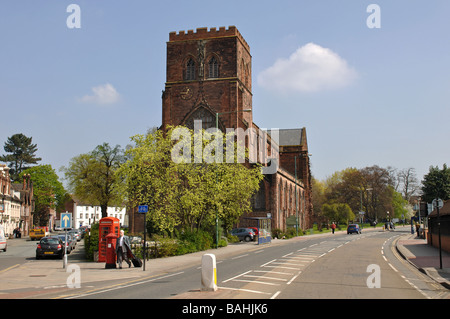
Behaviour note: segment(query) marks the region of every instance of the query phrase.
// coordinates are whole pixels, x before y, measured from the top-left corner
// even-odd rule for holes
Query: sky
[[[37,156],[42,158],[41,164],[50,164],[62,178],[60,168],[67,165],[74,156],[91,151],[103,142],[124,147],[131,143],[130,137],[162,124],[162,94],[166,78],[166,45],[170,32],[207,27],[236,26],[250,46],[252,62],[253,119],[260,128],[306,128],[312,173],[315,178],[322,180],[347,167],[362,168],[375,165],[400,169],[414,168],[420,182],[431,166],[450,164],[449,138],[450,100],[450,0],[365,0],[227,1],[69,0],[0,0],[0,154],[4,155],[3,146],[9,136],[20,133],[32,138],[38,147]]]

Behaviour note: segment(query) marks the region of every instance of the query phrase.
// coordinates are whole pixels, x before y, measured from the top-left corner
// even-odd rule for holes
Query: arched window
[[[195,80],[195,62],[191,59],[188,60],[186,67],[186,80]]]
[[[191,129],[194,129],[194,121],[197,120],[201,120],[202,127],[203,129],[214,128],[215,126],[215,116],[209,111],[203,107],[201,107],[198,109],[185,120],[185,126]]]
[[[215,57],[212,57],[209,62],[209,78],[218,78],[219,76],[219,68],[218,63]]]

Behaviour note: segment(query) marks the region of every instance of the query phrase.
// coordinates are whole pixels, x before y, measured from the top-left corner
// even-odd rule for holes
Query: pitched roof
[[[439,210],[439,215],[441,216],[450,215],[450,200],[446,200],[448,201],[444,201],[444,204],[442,208],[440,209]],[[437,209],[434,209],[429,215],[428,217],[437,217]]]
[[[303,145],[306,141],[305,128],[296,128],[294,129],[280,129],[278,130],[279,138],[279,143],[277,143],[281,146],[296,146]],[[268,130],[267,132],[271,137],[272,135],[272,130]]]

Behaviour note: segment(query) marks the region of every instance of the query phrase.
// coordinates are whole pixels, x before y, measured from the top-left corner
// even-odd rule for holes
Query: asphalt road
[[[221,295],[212,298],[233,299],[400,299],[442,299],[449,298],[449,292],[412,267],[399,256],[395,249],[395,241],[400,235],[410,232],[409,228],[397,227],[396,231],[364,230],[362,234],[352,234],[338,233],[326,236],[306,236],[284,242],[280,245],[273,244],[259,245],[240,243],[249,247],[237,254],[217,259],[218,288]],[[160,275],[128,279],[124,278],[101,281],[83,282],[83,289],[67,291],[46,291],[40,298],[99,299],[146,299],[193,298],[200,288],[201,270],[200,266],[186,267]],[[0,252],[0,272],[6,273],[10,269],[25,264],[30,266],[34,264],[36,242],[21,240],[10,240],[7,252]],[[74,262],[84,254],[81,240],[69,258]],[[61,267],[61,260],[48,261],[44,264],[49,267]],[[28,290],[24,288],[17,292],[23,293]]]
[[[392,244],[401,233],[408,232],[409,228],[399,229],[395,231],[364,231],[359,235],[336,234],[332,236],[293,241],[285,245],[277,246],[263,245],[240,255],[217,261],[218,286],[220,291],[230,292],[225,298],[240,299],[336,299],[405,299],[448,298],[448,294],[397,256]],[[190,291],[198,291],[201,277],[201,267],[193,267],[154,278],[148,278],[92,291],[84,294],[71,296],[71,298],[94,299],[157,299],[176,298]]]

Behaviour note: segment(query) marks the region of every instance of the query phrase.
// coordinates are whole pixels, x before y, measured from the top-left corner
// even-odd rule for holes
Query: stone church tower
[[[216,127],[216,113],[219,113],[219,127],[223,133],[226,128],[241,128],[245,130],[251,127],[259,129],[253,122],[251,56],[249,46],[235,26],[224,28],[198,28],[194,30],[171,32],[167,44],[167,65],[165,89],[162,96],[162,128],[165,129],[167,125],[183,125],[193,129],[194,120],[201,120],[203,128]],[[249,218],[270,216],[273,228],[285,229],[293,225],[288,223],[298,215],[298,223],[303,230],[312,226],[311,178],[308,149],[305,128],[279,129],[279,168],[275,174],[266,175],[260,186],[260,191],[253,198],[253,213],[245,217]],[[244,217],[241,224],[245,224]]]
[[[170,33],[167,45],[167,75],[163,97],[162,123],[164,128],[168,125],[183,125],[192,129],[194,120],[201,119],[203,128],[216,127],[216,113],[220,113],[219,120],[219,127],[224,133],[226,128],[234,128],[241,127],[245,129],[252,123],[252,112],[247,111],[252,109],[251,74],[251,58],[249,46],[236,28],[232,26],[227,29],[223,27],[216,29],[198,28],[195,33],[193,30]]]
[[[258,126],[253,122],[251,62],[250,47],[234,25],[227,28],[199,28],[187,31],[171,32],[167,44],[167,64],[165,88],[162,97],[162,129],[166,129],[168,125],[175,126],[182,125],[194,129],[194,120],[201,120],[204,129],[215,127],[217,113],[219,129],[224,133],[228,129],[241,128],[245,130],[252,128],[259,130]],[[240,226],[255,226],[254,221],[264,219],[272,229],[278,228],[284,230],[297,224],[304,230],[312,227],[311,177],[306,132],[305,128],[296,128],[292,129],[279,129],[277,148],[279,155],[277,168],[274,173],[266,174],[258,192],[252,199],[253,212],[241,218]],[[137,232],[143,230],[143,217],[133,212],[130,223],[132,231]],[[270,148],[268,141],[266,147],[271,153],[273,132],[269,129]]]

